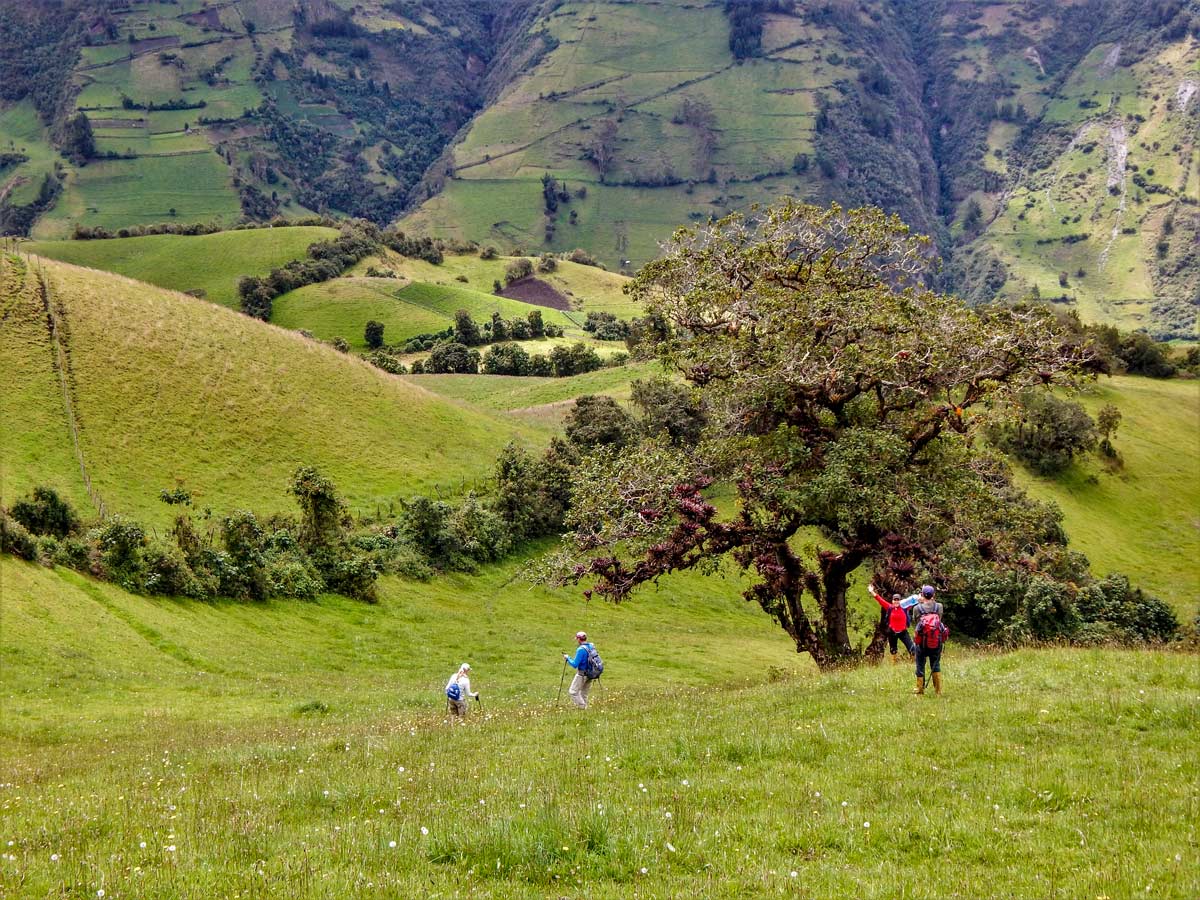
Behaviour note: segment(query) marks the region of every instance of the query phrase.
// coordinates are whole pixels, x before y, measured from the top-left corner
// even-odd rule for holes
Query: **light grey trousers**
[[[576,707],[583,709],[587,708],[589,691],[593,680],[588,678],[582,674],[577,673],[572,680],[569,690],[569,696]]]

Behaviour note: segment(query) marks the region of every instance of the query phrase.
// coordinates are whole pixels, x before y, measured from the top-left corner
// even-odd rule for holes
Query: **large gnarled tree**
[[[1015,565],[1031,552],[1030,543],[1060,535],[1054,519],[1014,489],[1004,467],[972,440],[981,407],[1022,390],[1069,382],[1079,374],[1087,352],[1068,343],[1052,314],[1037,308],[968,309],[961,301],[926,289],[933,258],[928,242],[878,210],[822,209],[787,201],[755,218],[733,216],[703,228],[679,230],[663,256],[644,269],[631,288],[657,326],[649,339],[651,351],[699,392],[708,418],[703,439],[694,451],[652,441],[624,451],[602,450],[583,461],[562,550],[551,562],[551,578],[591,584],[588,592],[618,602],[638,586],[673,570],[709,566],[726,557],[755,576],[748,592],[821,667],[849,663],[864,653],[851,639],[847,595],[851,573],[868,562],[880,584],[900,587],[965,557]],[[733,486],[736,502],[714,506],[707,489],[713,484]],[[802,549],[820,534],[823,549]]]

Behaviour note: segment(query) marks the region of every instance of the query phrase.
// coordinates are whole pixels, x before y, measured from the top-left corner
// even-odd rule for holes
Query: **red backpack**
[[[939,648],[948,634],[948,630],[942,623],[939,615],[935,613],[930,613],[922,616],[916,630],[916,642],[922,648],[930,650]]]

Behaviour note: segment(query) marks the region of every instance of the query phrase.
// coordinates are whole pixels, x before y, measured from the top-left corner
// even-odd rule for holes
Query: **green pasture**
[[[151,157],[129,160],[98,160],[72,170],[68,177],[66,190],[55,207],[38,222],[33,235],[41,240],[67,237],[75,223],[91,227],[101,226],[114,230],[126,226],[169,221],[231,224],[241,217],[241,208],[227,168],[214,151],[181,156]]]
[[[456,489],[463,478],[482,475],[500,447],[512,439],[535,445],[545,439],[542,433],[499,415],[450,402],[329,347],[216,306],[114,276],[51,262],[45,264],[53,295],[65,308],[75,411],[84,461],[99,495],[108,508],[159,526],[171,521],[172,511],[158,500],[159,491],[181,484],[196,494],[198,505],[222,513],[238,507],[270,512],[291,507],[285,492],[288,479],[299,465],[315,464],[335,480],[357,513],[417,492]],[[49,338],[32,324],[23,331],[5,325],[0,334],[5,356],[21,376],[6,388],[5,440],[3,491],[6,504],[41,482],[61,486],[77,499],[82,491],[67,431],[50,441],[61,420],[62,395],[52,370]],[[30,323],[37,321],[38,296],[31,290],[17,291],[16,262],[4,261],[5,289]]]
[[[515,257],[500,256],[491,260],[482,260],[477,253],[447,253],[442,264],[436,266],[424,260],[405,257],[390,252],[382,257],[369,257],[358,264],[347,274],[363,276],[368,268],[389,269],[403,277],[428,284],[490,292],[495,281],[505,282],[505,269],[514,262]],[[624,318],[639,314],[639,309],[623,291],[629,279],[617,273],[564,260],[557,260],[555,270],[551,272],[534,272],[537,278],[550,284],[570,299],[574,310],[585,315],[588,311],[609,312]],[[458,280],[460,276],[467,278],[465,283]]]
[[[560,207],[557,230],[551,243],[544,239],[540,175],[527,180],[487,179],[457,179],[448,181],[443,191],[406,218],[402,225],[435,236],[491,243],[506,252],[518,247],[533,254],[546,251],[567,252],[576,247],[585,247],[611,269],[620,269],[625,260],[631,272],[657,256],[659,244],[681,225],[700,223],[733,211],[747,210],[755,203],[771,203],[786,195],[809,198],[811,189],[794,176],[771,177],[753,183],[721,185],[696,184],[689,194],[687,186],[647,188],[587,183],[587,196]],[[568,223],[571,210],[577,212],[577,225]]]
[[[1026,477],[1027,486],[1033,495],[1054,500],[1062,509],[1073,547],[1087,554],[1098,576],[1116,571],[1128,574],[1133,582],[1171,603],[1186,622],[1200,613],[1200,515],[1200,382],[1124,377],[1104,380],[1080,399],[1094,416],[1103,404],[1114,404],[1123,415],[1114,443],[1125,464],[1113,472],[1094,459],[1079,463],[1055,480]]]
[[[45,176],[53,172],[55,163],[62,160],[53,146],[48,132],[30,101],[25,100],[13,105],[0,105],[0,153],[21,153],[27,160],[0,171],[0,195],[9,205],[26,205],[36,200]]]
[[[323,341],[341,337],[355,349],[365,349],[364,329],[367,321],[374,320],[384,323],[384,342],[395,344],[420,334],[441,331],[451,325],[457,311],[464,309],[481,325],[497,311],[506,319],[526,316],[535,309],[541,311],[545,322],[561,324],[581,336],[585,333],[560,311],[532,305],[471,289],[384,278],[343,277],[297,289],[276,299],[273,305],[272,322],[282,327],[307,331]]]
[[[221,305],[238,308],[237,281],[243,275],[260,276],[292,260],[304,258],[309,244],[336,237],[336,230],[322,227],[284,227],[221,232],[199,236],[159,235],[91,241],[39,241],[24,246],[28,252],[74,264],[117,273],[162,287],[184,292],[202,289],[206,298]]]
[[[624,400],[629,397],[631,383],[637,379],[650,377],[658,372],[657,368],[648,364],[631,363],[620,367],[608,368],[565,378],[496,376],[432,375],[406,376],[415,383],[438,394],[467,402],[478,407],[500,411],[521,413],[547,406],[562,406],[565,410],[578,397],[589,394],[602,394]],[[536,342],[523,342],[529,352],[535,352]]]
[[[377,607],[327,596],[314,603],[204,604],[138,598],[71,572],[52,572],[4,557],[0,569],[7,591],[0,640],[7,680],[0,734],[5,760],[2,891],[20,895],[200,897],[225,896],[715,897],[1193,897],[1200,889],[1194,832],[1198,671],[1192,657],[1172,653],[1050,650],[978,655],[951,643],[945,655],[946,694],[913,698],[907,666],[816,675],[765,616],[736,597],[736,583],[693,576],[671,579],[621,608],[511,582],[515,565],[420,584],[385,578]],[[578,627],[586,628],[605,656],[606,672],[583,714],[555,703],[564,650]],[[442,685],[464,659],[483,700],[463,726],[444,721]]]

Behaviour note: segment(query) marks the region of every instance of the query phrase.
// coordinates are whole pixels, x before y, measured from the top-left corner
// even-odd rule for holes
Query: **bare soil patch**
[[[559,310],[571,310],[571,304],[569,298],[547,282],[535,277],[529,277],[512,283],[500,292],[500,296],[536,305]]]

